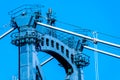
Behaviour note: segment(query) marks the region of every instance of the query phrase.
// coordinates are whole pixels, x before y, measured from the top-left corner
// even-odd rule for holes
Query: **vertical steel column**
[[[19,40],[18,49],[18,79],[21,80],[20,75],[20,42]],[[20,29],[18,27],[18,31],[20,37]]]
[[[81,77],[81,68],[78,67],[78,80],[82,80]]]
[[[36,71],[37,73],[36,67],[38,66],[37,53],[35,49],[35,45],[33,44],[27,44],[23,46],[19,49],[21,49],[20,56],[20,79],[23,80],[36,80]]]

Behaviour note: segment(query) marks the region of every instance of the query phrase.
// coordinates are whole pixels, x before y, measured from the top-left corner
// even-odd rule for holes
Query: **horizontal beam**
[[[51,57],[45,61],[39,65],[42,66],[46,64],[52,60],[53,59],[55,58],[53,57]]]
[[[12,28],[0,36],[0,40],[1,39],[10,33],[16,29],[17,28]]]
[[[119,58],[120,60],[120,56],[112,53],[101,50],[93,48],[88,46],[84,46],[84,48],[94,51],[104,54],[110,56],[117,58]]]
[[[94,42],[98,42],[101,43],[112,46],[119,48],[120,48],[120,45],[118,44],[113,43],[101,40],[94,38],[84,35],[80,34],[70,31],[63,29],[53,26],[39,22],[37,22],[37,24],[43,26],[54,29],[60,31],[71,34],[77,36],[90,40]]]

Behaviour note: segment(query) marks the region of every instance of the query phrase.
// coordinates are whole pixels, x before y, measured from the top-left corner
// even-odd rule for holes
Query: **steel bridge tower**
[[[42,77],[40,68],[39,61],[37,57],[38,53],[38,51],[37,47],[39,46],[41,35],[36,29],[36,26],[35,21],[39,19],[41,13],[40,11],[40,7],[38,6],[33,6],[33,8],[30,7],[32,6],[26,5],[28,6],[23,6],[18,8],[11,12],[12,16],[11,21],[14,26],[18,29],[18,32],[14,33],[11,35],[12,39],[12,44],[18,46],[19,50],[19,80],[43,80],[43,77]],[[19,8],[23,8],[21,9]],[[18,9],[19,9],[20,9],[19,11]],[[20,10],[21,10],[23,10],[21,11]]]
[[[39,61],[37,56],[38,54],[38,52],[45,52],[49,54],[58,60],[62,65],[65,69],[66,73],[66,77],[65,80],[82,80],[81,77],[81,69],[89,64],[89,57],[86,55],[82,54],[82,49],[83,49],[82,43],[86,43],[86,40],[84,39],[79,40],[79,42],[77,45],[82,47],[75,49],[75,47],[71,47],[71,46],[64,43],[67,41],[63,41],[59,39],[60,37],[56,31],[52,29],[47,29],[43,31],[42,30],[37,30],[37,22],[42,22],[42,19],[44,19],[41,13],[41,6],[35,5],[33,6],[29,5],[25,6],[27,5],[14,9],[14,10],[10,12],[11,16],[11,20],[13,27],[17,28],[18,30],[18,32],[16,32],[11,35],[12,39],[12,44],[18,46],[19,52],[19,80],[44,80],[40,69],[41,65],[40,67]],[[46,21],[48,25],[54,25],[55,23],[55,18],[53,18],[52,13],[52,9],[49,9],[47,13],[47,19]],[[41,25],[40,27],[42,27]],[[80,48],[81,50],[79,50]]]
[[[113,43],[101,40],[94,37],[93,38],[86,35],[66,30],[61,28],[55,27],[55,24],[56,20],[54,16],[53,15],[51,7],[46,14],[46,17],[43,16],[41,10],[41,6],[37,5],[24,5],[15,9],[8,13],[11,15],[11,24],[12,28],[0,36],[0,40],[8,34],[17,29],[17,32],[12,33],[11,37],[12,39],[11,43],[16,46],[18,47],[19,62],[18,77],[19,75],[18,80],[45,80],[41,71],[41,67],[48,62],[54,58],[62,65],[65,70],[66,74],[65,80],[83,80],[82,69],[87,66],[89,65],[89,56],[88,56],[84,54],[83,53],[84,48],[104,54],[110,56],[120,59],[120,56],[115,54],[94,48],[90,47],[87,45],[87,41],[92,41],[94,45],[95,44],[100,43],[108,45],[113,47],[120,48],[120,45],[118,44]],[[41,64],[40,65],[39,60],[38,58],[39,52],[45,52],[50,55],[53,56],[47,60]]]

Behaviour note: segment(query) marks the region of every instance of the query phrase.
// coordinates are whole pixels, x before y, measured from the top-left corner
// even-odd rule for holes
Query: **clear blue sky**
[[[8,14],[9,11],[23,4],[39,4],[39,3],[44,5],[43,11],[48,10],[46,9],[50,7],[53,8],[54,12],[56,12],[56,16],[58,20],[69,23],[77,25],[82,27],[83,28],[91,29],[96,31],[106,33],[115,36],[120,36],[120,1],[118,0],[1,0],[0,3],[0,35],[10,27],[6,27],[6,28],[2,25],[5,25],[9,23],[10,21],[10,17]],[[8,35],[8,36],[1,40],[0,41],[0,80],[11,80],[12,75],[17,75],[17,70],[18,66],[17,61],[18,63],[17,48],[10,43],[11,41],[10,35]],[[120,59],[118,59],[101,54],[99,54],[99,72],[100,80],[120,80]],[[59,66],[58,67],[58,62],[55,60],[52,61],[43,67],[46,80],[64,80],[64,73],[65,75],[64,69]],[[85,80],[95,80],[94,63],[93,51],[86,51],[87,54],[90,55],[91,59],[91,63],[88,67],[84,68],[84,76]],[[120,55],[120,49],[112,48],[101,44],[97,46],[99,47],[98,48],[106,50],[117,54]],[[120,44],[120,39],[116,39],[100,34],[98,34],[98,37],[101,39]]]

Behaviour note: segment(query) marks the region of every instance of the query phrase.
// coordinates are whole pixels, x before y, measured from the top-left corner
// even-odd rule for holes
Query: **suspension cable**
[[[60,31],[71,34],[77,36],[87,39],[92,41],[96,40],[96,42],[97,42],[111,46],[113,46],[117,48],[120,48],[120,45],[118,44],[113,43],[102,40],[98,39],[94,39],[91,37],[84,35],[80,34],[70,31],[60,28],[58,28],[54,26],[49,25],[39,22],[37,22],[37,24],[43,26],[54,29]]]
[[[88,32],[94,32],[96,30],[88,29],[84,28],[80,26],[72,24],[67,22],[61,21],[57,19],[56,20],[57,22],[62,24],[72,26],[77,28],[80,29],[84,30]],[[100,32],[97,31],[97,33],[107,36],[117,39],[120,39],[120,37],[112,35],[106,33]],[[47,17],[41,16],[42,18],[47,19]]]
[[[71,26],[84,30],[88,32],[94,32],[94,30],[83,28],[79,26],[69,23],[58,20],[55,20],[58,22],[62,24],[68,25]],[[97,31],[97,33],[101,34],[102,35],[108,36],[116,39],[120,39],[120,37],[112,35],[106,33],[100,32]]]

